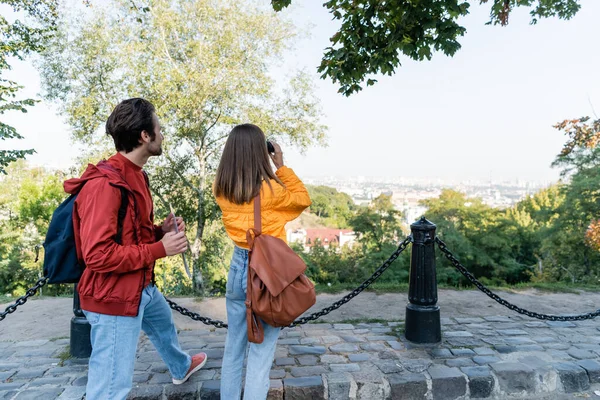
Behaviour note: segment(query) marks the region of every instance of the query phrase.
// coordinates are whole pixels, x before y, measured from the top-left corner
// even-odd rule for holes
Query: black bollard
[[[416,343],[437,343],[441,341],[440,309],[437,305],[437,288],[435,258],[435,234],[436,226],[423,217],[411,225],[413,239],[410,270],[409,293],[409,303],[406,308],[405,333],[406,340]]]
[[[77,284],[74,285],[73,308],[74,315],[71,320],[70,347],[70,353],[72,357],[79,358],[86,358],[90,357],[92,349],[91,345],[90,332],[91,328],[90,325],[81,309],[79,297],[77,289]]]

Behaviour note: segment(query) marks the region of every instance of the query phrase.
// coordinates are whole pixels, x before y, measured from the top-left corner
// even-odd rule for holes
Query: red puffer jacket
[[[103,161],[96,166],[90,164],[81,178],[71,179],[64,183],[64,190],[70,194],[78,194],[73,211],[73,220],[78,258],[85,266],[78,288],[82,309],[103,314],[126,316],[137,316],[143,288],[152,281],[155,260],[166,256],[163,244],[158,242],[163,234],[159,226],[142,227],[136,212],[136,202],[131,188],[122,176],[118,157],[113,157],[107,161]],[[123,222],[122,237],[122,244],[116,243],[118,211],[121,204],[121,187],[129,191],[127,211]],[[153,243],[141,243],[136,239],[142,237],[141,230],[150,228],[154,231]],[[154,218],[151,211],[150,222]]]

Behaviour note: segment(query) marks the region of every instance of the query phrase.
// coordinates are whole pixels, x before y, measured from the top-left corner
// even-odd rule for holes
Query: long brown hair
[[[230,133],[225,145],[215,178],[214,191],[216,197],[222,197],[235,204],[243,204],[248,203],[259,194],[264,180],[272,190],[271,179],[283,185],[279,178],[275,175],[271,166],[264,133],[258,126],[251,124],[242,124],[234,127]]]

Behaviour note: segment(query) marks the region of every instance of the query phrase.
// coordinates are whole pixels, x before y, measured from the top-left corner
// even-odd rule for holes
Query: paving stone
[[[196,400],[200,394],[201,383],[192,381],[193,382],[188,381],[183,384],[179,385],[165,385],[164,390],[165,397],[170,400]]]
[[[426,370],[433,364],[431,360],[427,359],[411,359],[409,360],[401,360],[400,364],[407,370],[414,373],[418,373],[422,372]]]
[[[473,349],[476,354],[477,352],[477,355],[495,355],[496,353],[495,351],[490,348],[486,347],[478,347],[480,348],[475,348]]]
[[[327,355],[322,355],[320,358],[321,363],[328,364],[336,364],[347,363],[348,359],[344,356],[340,355],[329,355],[325,354]]]
[[[446,365],[449,367],[466,367],[473,366],[477,365],[470,359],[468,358],[459,358],[455,359],[450,359],[446,360]]]
[[[443,348],[438,348],[431,350],[430,355],[434,358],[452,358],[453,356],[450,350]]]
[[[357,384],[357,399],[372,399],[374,400],[385,399],[389,396],[389,383],[383,377],[380,370],[373,365],[365,364],[361,366],[361,370],[357,372],[353,372],[352,374]]]
[[[360,365],[356,363],[351,363],[347,364],[330,364],[329,367],[332,372],[353,372],[360,371]]]
[[[325,375],[325,379],[327,382],[328,398],[333,400],[338,399],[356,399],[357,393],[357,385],[352,375],[346,372],[333,372]]]
[[[149,383],[152,385],[153,384],[165,384],[172,383],[172,378],[170,374],[166,373],[157,373],[152,376],[152,377]]]
[[[41,377],[45,374],[44,373],[50,368],[46,367],[45,368],[27,369],[23,369],[18,372],[13,378],[14,379],[29,379]]]
[[[525,322],[525,326],[531,328],[547,328],[548,326],[545,322],[539,321],[535,321],[526,323]]]
[[[439,365],[441,366],[433,366],[428,369],[428,372],[432,379],[432,391],[434,399],[447,400],[457,399],[466,394],[467,382],[465,376],[456,368],[452,368]]]
[[[275,365],[280,366],[293,365],[297,364],[296,363],[294,358],[287,357],[285,358],[279,358],[275,359]]]
[[[203,350],[206,354],[209,360],[210,359],[219,359],[223,357],[224,351],[223,349],[205,349],[207,350]]]
[[[164,373],[168,371],[168,367],[162,362],[158,363],[155,363],[151,365],[150,372],[157,373]]]
[[[341,342],[341,337],[337,336],[325,336],[321,337],[323,343],[328,344],[333,344]]]
[[[300,338],[286,338],[284,339],[278,339],[277,344],[278,345],[299,345],[300,343]]]
[[[362,334],[366,334],[370,332],[370,330],[368,329],[356,329],[352,331],[354,332],[353,333],[358,335]]]
[[[85,393],[85,387],[78,387],[70,386],[65,388],[65,389],[58,398],[57,400],[81,400],[82,398]]]
[[[477,317],[455,317],[456,322],[460,324],[466,324],[481,323],[485,322],[485,320],[481,318]]]
[[[559,350],[566,350],[571,348],[571,345],[568,343],[559,342],[557,343],[552,343],[544,344],[544,348],[548,349]]]
[[[321,346],[303,346],[297,345],[295,346],[290,346],[289,351],[289,355],[315,354],[317,355],[324,354],[326,351],[325,347]],[[284,384],[285,386],[285,381]]]
[[[518,329],[506,329],[504,330],[496,330],[499,334],[507,336],[523,335],[527,335],[528,333],[525,331]]]
[[[473,337],[473,335],[471,332],[465,331],[448,331],[450,332],[445,332],[443,333],[443,337],[449,338],[460,337]]]
[[[441,325],[453,325],[457,323],[452,319],[450,318],[441,317],[440,320]]]
[[[308,337],[306,338],[301,338],[300,340],[300,344],[307,345],[317,344],[321,343],[320,339],[317,337]]]
[[[0,382],[1,382],[5,381],[17,373],[17,370],[11,370],[13,371],[8,371],[0,372]]]
[[[587,350],[584,350],[575,348],[571,348],[566,352],[572,357],[578,359],[589,359],[595,357],[595,355],[591,352]]]
[[[267,400],[284,400],[284,388],[283,383],[281,379],[270,379],[269,391],[268,392],[267,396]]]
[[[507,345],[495,345],[494,347],[497,352],[502,354],[506,354],[516,352],[517,350],[515,346]]]
[[[545,350],[542,346],[538,345],[528,344],[530,345],[520,345],[516,346],[516,348],[518,352],[542,352]]]
[[[12,345],[17,348],[21,347],[25,348],[29,348],[38,347],[44,346],[49,343],[49,340],[45,340],[44,339],[40,340],[32,340],[28,341],[14,342]]]
[[[384,351],[388,350],[388,348],[385,344],[381,343],[364,343],[360,345],[360,346],[362,350],[367,351],[375,352]]]
[[[384,373],[386,374],[402,372],[403,368],[400,363],[399,360],[376,360],[372,363]]]
[[[15,390],[11,391],[0,391],[0,400],[9,400],[13,398],[18,392]]]
[[[348,357],[351,362],[356,362],[367,361],[370,359],[370,355],[367,353],[359,353],[357,354],[349,354]]]
[[[554,364],[554,367],[558,373],[562,385],[565,392],[568,393],[580,392],[589,389],[590,385],[589,379],[586,370],[574,363],[564,362]]]
[[[477,354],[472,350],[467,348],[453,348],[449,350],[456,356],[473,356]]]
[[[366,338],[367,340],[372,342],[375,341],[385,341],[396,340],[396,337],[388,335],[381,335],[377,336],[367,336]]]
[[[503,316],[490,316],[486,317],[483,317],[484,320],[491,322],[512,322],[512,321],[509,317]]]
[[[33,389],[27,389],[18,393],[14,400],[37,400],[41,399],[48,400],[53,400],[59,397],[59,395],[63,392],[64,388],[37,388]]]
[[[354,329],[354,326],[351,324],[333,324],[333,328],[337,330],[350,330]]]
[[[536,342],[531,339],[527,337],[509,337],[505,339],[505,342],[510,345],[520,345],[531,344],[535,344]]]
[[[580,360],[575,362],[580,366],[586,370],[590,383],[594,384],[595,383],[600,383],[600,363],[596,360],[589,359],[591,360]]]
[[[496,376],[497,377],[500,390],[508,394],[515,394],[523,392],[532,393],[535,391],[536,381],[536,375],[531,367],[521,363],[511,362],[498,362],[490,365]]]
[[[208,380],[210,381],[203,382],[200,388],[200,399],[205,400],[220,400],[220,380]]]
[[[351,343],[355,343],[364,342],[366,341],[364,337],[358,336],[352,336],[344,335],[340,337],[345,341]]]
[[[282,369],[272,369],[270,372],[270,379],[281,379],[285,377],[286,375],[286,371]]]
[[[373,333],[380,333],[378,334],[388,333],[392,332],[392,329],[389,327],[375,327],[371,329],[372,334]]]
[[[300,365],[305,366],[313,366],[317,364],[319,359],[315,356],[309,355],[307,356],[303,356],[297,357],[297,359]]]
[[[488,366],[480,366],[478,367],[465,367],[461,368],[462,372],[468,376],[470,396],[472,398],[489,398],[493,393],[495,382],[490,370]]]
[[[28,388],[34,387],[50,385],[62,387],[68,384],[71,379],[68,377],[43,377],[32,380],[29,384]]]
[[[86,387],[88,378],[86,374],[85,376],[77,377],[71,384],[73,386],[81,386]]]
[[[308,376],[310,377],[294,378],[288,378],[283,380],[284,385],[285,399],[288,400],[303,400],[307,399],[316,400],[323,400],[326,398],[324,385],[321,376]]]
[[[534,340],[538,343],[544,344],[549,343],[553,343],[557,342],[558,339],[556,337],[548,336],[544,336],[538,337],[534,336],[533,339]]]
[[[0,383],[0,392],[3,391],[10,391],[22,388],[25,384],[25,381],[17,381],[19,382]]]
[[[405,347],[401,342],[395,341],[388,341],[387,343],[389,344],[392,349],[397,350],[404,350],[405,348]]]
[[[495,363],[502,361],[497,357],[495,356],[476,356],[472,358],[472,360],[479,365],[483,365]]]
[[[552,356],[552,358],[556,359],[565,360],[574,360],[572,359],[574,358],[567,354],[567,352],[560,350],[546,350],[546,352]]]
[[[329,350],[332,352],[337,353],[350,353],[359,351],[359,350],[358,346],[350,343],[339,343],[341,344],[337,344],[329,346]]]
[[[133,382],[136,383],[143,383],[148,382],[151,376],[151,374],[147,373],[139,373],[133,375]]]
[[[573,322],[567,321],[546,321],[547,325],[551,327],[568,327],[566,328],[576,327],[576,326]]]
[[[391,374],[386,377],[390,385],[391,397],[392,400],[404,400],[425,399],[427,391],[427,381],[425,375],[421,373],[394,373],[396,374]]]
[[[297,377],[303,377],[314,376],[322,374],[328,372],[326,368],[322,366],[307,366],[305,367],[292,367],[290,372],[292,376]]]

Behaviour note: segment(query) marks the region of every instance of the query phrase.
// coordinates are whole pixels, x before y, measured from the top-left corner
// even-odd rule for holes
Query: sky
[[[554,124],[565,119],[594,114],[594,108],[600,113],[600,53],[594,50],[600,31],[596,16],[600,14],[600,2],[596,0],[581,0],[582,9],[572,20],[544,19],[534,26],[530,25],[528,11],[524,9],[514,12],[507,27],[485,25],[489,18],[489,7],[472,1],[471,14],[460,21],[468,30],[460,41],[462,47],[453,58],[436,53],[431,61],[417,62],[401,57],[401,66],[392,77],[377,77],[377,84],[349,97],[337,93],[338,87],[327,80],[319,79],[316,70],[328,41],[337,28],[321,2],[300,2],[286,12],[298,26],[310,32],[309,36],[301,39],[273,73],[282,73],[290,68],[304,68],[315,75],[316,96],[320,99],[324,115],[323,123],[328,126],[328,147],[309,149],[304,155],[292,148],[284,148],[286,161],[301,177],[352,176],[400,177],[451,180],[522,180],[548,183],[557,180],[560,172],[550,166],[566,140],[565,135],[553,128]],[[0,143],[0,147],[36,148],[37,153],[29,158],[32,164],[65,169],[74,163],[79,148],[71,143],[69,129],[54,105],[42,101],[25,114],[17,113],[7,114],[3,121],[16,127],[25,140]],[[39,75],[30,62],[17,63],[8,77],[26,86],[20,95],[38,97],[40,86]]]

